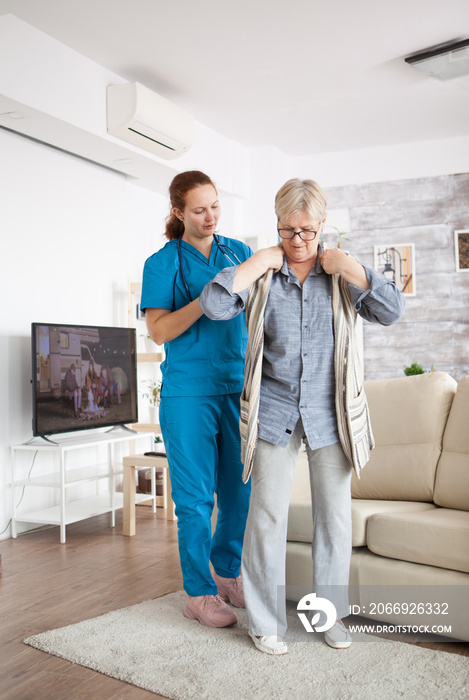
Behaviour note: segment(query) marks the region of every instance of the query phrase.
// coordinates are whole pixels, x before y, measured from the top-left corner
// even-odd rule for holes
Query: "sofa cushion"
[[[456,571],[378,556],[364,548],[353,554],[351,560],[349,597],[352,604],[361,606],[364,615],[369,616],[373,621],[380,620],[402,625],[418,625],[439,626],[443,624],[446,628],[445,634],[457,640],[469,640],[469,574]],[[421,615],[417,612],[409,614],[405,608],[388,604],[399,601],[419,604],[426,603],[425,613]],[[434,603],[449,603],[447,614],[442,615]],[[305,560],[309,554],[305,552]]]
[[[437,507],[433,504],[409,501],[384,501],[368,499],[352,499],[352,546],[357,547],[366,546],[367,542],[367,524],[370,517],[375,514],[390,512],[399,512],[404,513],[434,509]]]
[[[352,474],[352,494],[355,498],[385,500],[433,501],[433,494],[436,466],[441,453],[443,435],[452,401],[458,384],[447,374],[442,371],[420,375],[391,379],[365,381],[365,388],[368,399],[372,426],[376,443],[369,462],[363,471],[360,480]]]
[[[366,546],[367,520],[376,513],[395,512],[409,512],[427,510],[437,508],[433,504],[404,501],[385,501],[352,499],[352,547],[359,547]],[[287,541],[308,543],[312,543],[312,532],[313,526],[311,501],[298,501],[290,504],[288,518]]]
[[[381,556],[469,573],[469,512],[443,508],[437,508],[419,512],[397,512],[373,515],[368,519],[367,534],[367,545],[369,550]]]
[[[294,600],[298,601],[308,592],[313,591],[312,584],[313,564],[311,554],[311,547],[304,543],[292,542],[287,543],[286,558],[286,597],[290,600]],[[304,588],[309,589],[305,591]]]
[[[434,497],[434,502],[444,507],[469,511],[469,375],[459,382],[456,394],[453,400],[443,439],[443,450],[437,468]]]
[[[288,518],[287,541],[312,543],[312,530],[313,526],[312,517],[312,507],[311,500],[307,501],[299,501],[290,503]]]

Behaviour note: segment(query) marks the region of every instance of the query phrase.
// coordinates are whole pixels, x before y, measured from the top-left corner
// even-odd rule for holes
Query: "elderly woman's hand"
[[[339,249],[327,249],[321,254],[320,259],[321,264],[324,270],[328,274],[339,274],[348,282],[364,290],[369,289],[369,286],[365,271],[362,265],[353,258],[349,256]]]
[[[325,272],[329,274],[342,274],[347,268],[347,264],[349,257],[342,251],[338,249],[327,249],[321,254],[320,259],[321,264]]]

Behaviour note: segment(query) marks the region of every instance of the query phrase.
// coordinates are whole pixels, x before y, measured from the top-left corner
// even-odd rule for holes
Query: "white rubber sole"
[[[275,655],[283,655],[288,652],[288,648],[286,644],[282,639],[280,642],[278,636],[264,636],[258,637],[254,635],[249,632],[249,635],[253,641],[257,649],[264,653]]]

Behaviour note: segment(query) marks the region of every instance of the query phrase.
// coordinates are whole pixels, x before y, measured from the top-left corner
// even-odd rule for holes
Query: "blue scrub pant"
[[[242,483],[242,464],[240,459],[239,414],[239,393],[207,397],[162,397],[160,407],[160,421],[169,467],[173,499],[178,520],[178,536],[180,560],[185,590],[190,597],[217,593],[217,587],[212,577],[209,565],[210,560],[218,576],[233,578],[239,576],[244,531],[249,506],[250,484]],[[218,515],[216,528],[212,538],[211,517],[214,505],[214,493],[217,494]]]

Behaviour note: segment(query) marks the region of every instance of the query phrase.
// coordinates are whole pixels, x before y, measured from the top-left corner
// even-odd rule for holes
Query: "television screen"
[[[33,435],[38,436],[137,422],[136,329],[123,328],[32,323]]]

